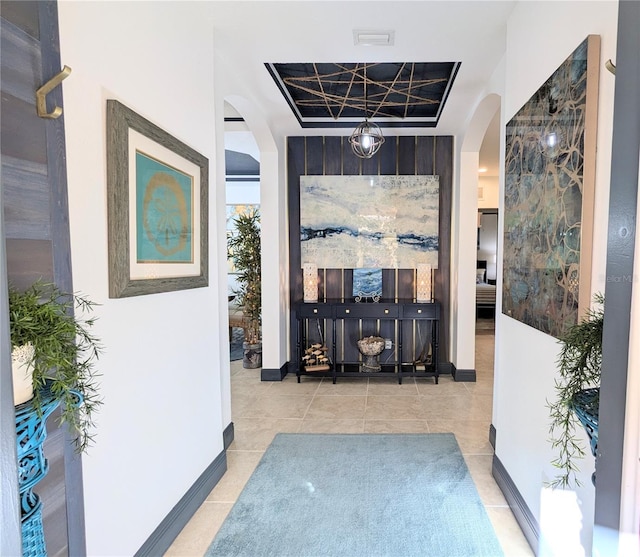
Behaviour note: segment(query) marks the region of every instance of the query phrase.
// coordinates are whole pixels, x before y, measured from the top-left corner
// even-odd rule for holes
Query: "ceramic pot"
[[[32,376],[33,370],[32,363],[34,348],[30,343],[19,347],[15,347],[12,351],[12,371],[13,381],[14,403],[16,406],[30,400],[33,396],[33,391]]]
[[[359,350],[363,356],[362,371],[368,371],[377,372],[381,371],[381,365],[379,364],[378,357],[384,349],[385,342],[384,338],[376,336],[370,336],[357,341],[357,345]]]
[[[262,346],[261,342],[253,343],[243,342],[243,348],[244,352],[243,359],[243,368],[254,369],[262,367]]]

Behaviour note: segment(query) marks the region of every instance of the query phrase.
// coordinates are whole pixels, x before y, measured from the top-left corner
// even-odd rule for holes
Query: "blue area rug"
[[[379,434],[347,435],[283,433],[276,435],[206,553],[205,557],[379,557],[501,557],[503,553],[453,434]]]

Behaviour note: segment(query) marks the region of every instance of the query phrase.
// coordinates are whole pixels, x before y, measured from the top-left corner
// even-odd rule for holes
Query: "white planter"
[[[33,371],[31,363],[33,356],[34,348],[30,343],[22,346],[12,349],[12,367],[13,381],[14,403],[16,406],[30,400],[33,396],[32,371]]]

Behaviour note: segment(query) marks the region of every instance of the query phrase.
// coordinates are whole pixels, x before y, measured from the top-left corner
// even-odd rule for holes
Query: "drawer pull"
[[[421,308],[420,310],[419,308],[417,311],[418,314],[421,314],[422,312]]]
[[[318,313],[318,309],[316,308],[314,308],[313,311],[314,314],[317,314]]]
[[[387,310],[386,308],[384,311],[385,314],[388,314],[389,312],[388,308]]]
[[[346,314],[349,314],[350,312],[349,308],[348,310],[347,308],[345,311]]]

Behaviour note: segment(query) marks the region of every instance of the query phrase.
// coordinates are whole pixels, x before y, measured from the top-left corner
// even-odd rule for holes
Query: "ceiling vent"
[[[359,46],[394,46],[395,31],[391,30],[353,30],[354,45]]]

